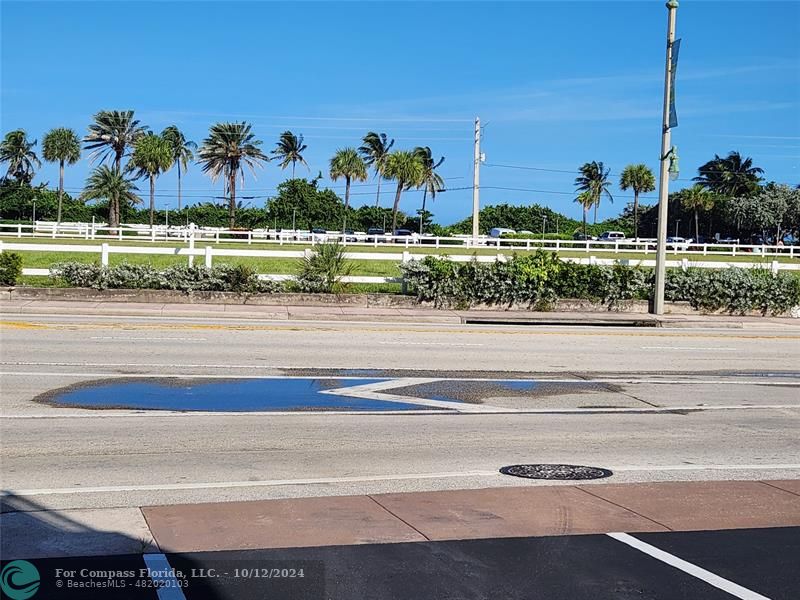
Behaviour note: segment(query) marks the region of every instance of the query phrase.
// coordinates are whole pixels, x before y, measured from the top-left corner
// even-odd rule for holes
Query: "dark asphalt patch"
[[[308,411],[331,410],[373,411],[435,409],[418,405],[320,393],[325,390],[377,383],[383,379],[284,379],[278,378],[254,379],[151,378],[129,378],[91,381],[51,390],[35,398],[34,402],[41,402],[52,406],[101,409],[132,409],[194,411]]]
[[[478,404],[485,400],[497,397],[521,397],[535,399],[556,396],[600,392],[619,392],[619,387],[611,384],[588,382],[556,382],[523,380],[479,381],[464,379],[446,380],[411,385],[387,390],[393,394],[413,397],[447,401],[455,401]]]
[[[365,600],[411,598],[417,600],[530,599],[565,600],[730,600],[730,596],[702,581],[603,535],[523,538],[344,546],[271,550],[257,550],[167,555],[174,569],[185,570],[189,567],[215,569],[220,565],[242,564],[251,567],[260,563],[267,566],[281,560],[287,564],[319,560],[324,565],[325,583],[324,595],[319,595],[315,585],[296,587],[292,596],[271,595],[272,581],[251,579],[243,583],[223,585],[214,580],[210,585],[213,596],[200,595],[189,586],[185,591],[187,600],[261,600],[265,598],[290,598],[294,600]]]
[[[634,534],[634,537],[751,590],[775,600],[800,598],[800,527],[707,531]]]

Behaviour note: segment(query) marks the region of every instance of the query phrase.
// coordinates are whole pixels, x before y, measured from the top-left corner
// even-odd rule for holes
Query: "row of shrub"
[[[504,306],[520,305],[540,310],[550,310],[559,299],[584,299],[600,303],[612,309],[634,300],[648,300],[652,292],[654,274],[652,269],[621,265],[607,266],[578,264],[559,260],[555,254],[540,250],[530,255],[516,256],[504,262],[480,263],[476,261],[457,263],[445,258],[429,257],[401,265],[407,283],[420,302],[432,302],[439,307],[467,308],[478,304]],[[759,311],[764,314],[784,314],[800,304],[800,277],[787,273],[773,274],[767,269],[691,269],[685,270],[667,270],[665,296],[668,301],[686,301],[695,309],[742,314],[751,311]]]

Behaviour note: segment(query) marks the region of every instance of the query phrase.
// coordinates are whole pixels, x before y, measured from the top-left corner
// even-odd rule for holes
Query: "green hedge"
[[[555,254],[539,250],[533,254],[522,256],[516,255],[506,262],[482,263],[455,263],[448,259],[429,256],[420,261],[412,261],[401,266],[410,288],[420,301],[431,302],[440,307],[467,307],[478,304],[509,306],[515,304],[542,310],[550,310],[559,298],[585,299],[600,303],[612,309],[628,301],[649,299],[653,286],[653,273],[651,269],[618,265],[611,266],[585,265],[561,261]],[[773,274],[767,270],[728,268],[718,270],[710,269],[668,270],[665,293],[668,301],[688,301],[693,308],[741,314],[753,310],[768,314],[784,314],[800,304],[800,278],[790,273]]]
[[[135,265],[126,263],[112,267],[90,264],[70,262],[53,265],[50,276],[69,286],[99,289],[164,289],[188,292],[197,291],[215,291],[253,293],[272,293],[282,291],[284,286],[276,282],[259,280],[252,268],[245,265],[220,265],[212,267],[180,265],[159,270],[149,265]]]

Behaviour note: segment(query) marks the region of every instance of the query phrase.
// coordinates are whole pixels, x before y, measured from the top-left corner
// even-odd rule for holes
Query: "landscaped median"
[[[407,294],[372,294],[368,296],[387,300],[363,301],[365,305],[393,305],[395,299],[406,305],[413,304],[439,308],[491,308],[545,311],[596,310],[627,312],[645,312],[653,287],[653,270],[636,266],[579,264],[561,260],[556,254],[541,251],[492,262],[457,262],[444,257],[429,256],[399,264]],[[270,304],[269,296],[279,294],[282,302],[294,303],[286,294],[297,293],[297,303],[308,303],[315,297],[327,304],[353,298],[347,280],[354,266],[343,259],[343,249],[334,245],[322,245],[302,262],[295,276],[282,281],[266,279],[247,265],[217,265],[212,267],[176,265],[161,269],[147,264],[123,264],[114,266],[69,262],[52,266],[48,282],[56,287],[100,290],[164,290],[192,302]],[[684,306],[703,313],[756,314],[779,316],[797,316],[800,310],[800,277],[792,272],[774,272],[760,268],[688,269],[667,270],[666,297],[675,312],[685,312]],[[10,253],[2,253],[1,277],[3,285],[12,285],[19,273],[19,262]]]

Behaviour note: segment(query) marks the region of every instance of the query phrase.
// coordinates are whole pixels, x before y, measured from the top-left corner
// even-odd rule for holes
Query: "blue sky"
[[[471,205],[471,181],[473,118],[478,114],[486,125],[482,144],[487,160],[481,172],[481,203],[544,204],[578,218],[572,171],[585,161],[602,160],[617,174],[628,162],[643,162],[656,169],[659,150],[666,12],[662,1],[594,2],[211,2],[17,2],[2,0],[1,132],[21,127],[38,140],[52,126],[70,126],[83,135],[93,113],[101,109],[134,109],[140,119],[157,131],[174,122],[199,143],[213,121],[248,120],[268,151],[284,128],[305,135],[312,175],[326,170],[329,157],[339,147],[356,145],[367,130],[385,131],[397,139],[396,147],[427,145],[446,159],[440,170],[451,190],[439,195],[431,208],[438,222],[449,223],[469,215]],[[677,101],[680,125],[672,134],[681,158],[681,186],[688,185],[699,163],[734,149],[753,157],[771,180],[800,183],[800,2],[682,0],[678,15],[678,37],[682,38]],[[288,174],[272,163],[246,181],[243,194],[258,197],[250,202],[260,206]],[[222,183],[213,184],[195,166],[184,180],[184,199],[194,202],[221,195]],[[175,175],[172,171],[158,180],[159,205],[175,205]],[[84,159],[66,173],[66,189],[77,192],[91,167]],[[374,202],[374,180],[355,188],[354,204]],[[616,215],[630,198],[618,191],[614,203],[601,206],[600,217]],[[413,214],[422,195],[406,192],[400,208]],[[57,183],[57,167],[46,165],[36,180]],[[390,205],[390,184],[386,184],[383,205]],[[322,182],[341,192],[341,183]],[[496,165],[534,167],[516,170]]]

